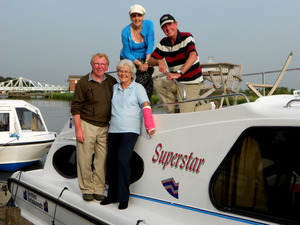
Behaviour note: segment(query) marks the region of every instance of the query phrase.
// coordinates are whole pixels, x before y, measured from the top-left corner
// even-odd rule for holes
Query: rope
[[[54,214],[53,218],[52,225],[55,225],[55,221],[56,213],[57,206],[59,199],[62,195],[64,191],[68,189],[67,187],[64,187],[57,199],[56,202]]]

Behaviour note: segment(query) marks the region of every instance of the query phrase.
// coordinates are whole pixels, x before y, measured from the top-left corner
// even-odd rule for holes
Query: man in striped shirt
[[[186,90],[186,100],[198,99],[203,80],[199,58],[197,53],[193,36],[187,32],[181,32],[177,29],[178,23],[171,14],[165,14],[160,19],[160,25],[166,36],[162,39],[153,52],[148,63],[153,66],[159,66],[159,71],[162,73],[167,73],[167,79],[158,80],[154,82],[154,87],[156,92],[164,103],[178,102],[182,101],[183,91],[181,87],[176,84],[173,80],[177,80]],[[204,104],[196,107],[197,101],[180,104],[179,107],[181,113],[212,109],[212,104]],[[175,110],[175,105],[168,105],[166,109],[169,114]]]

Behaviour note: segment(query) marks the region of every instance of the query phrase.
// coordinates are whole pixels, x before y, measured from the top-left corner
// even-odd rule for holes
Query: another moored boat
[[[0,100],[0,170],[5,171],[15,171],[40,160],[47,153],[56,137],[56,133],[48,131],[39,109],[23,100]]]

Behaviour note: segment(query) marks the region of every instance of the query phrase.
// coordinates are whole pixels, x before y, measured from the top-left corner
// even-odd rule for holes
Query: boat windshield
[[[4,132],[9,131],[9,113],[0,113],[0,132]]]
[[[16,110],[20,124],[22,130],[40,131],[44,131],[46,130],[44,125],[39,114],[33,112],[25,108],[16,108]]]

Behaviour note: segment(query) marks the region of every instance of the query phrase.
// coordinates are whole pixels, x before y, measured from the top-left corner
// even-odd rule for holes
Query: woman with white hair
[[[126,209],[128,206],[130,192],[129,192],[131,168],[130,162],[138,136],[139,136],[142,124],[142,116],[143,116],[146,129],[149,136],[151,138],[155,131],[155,127],[149,102],[145,89],[142,85],[134,81],[136,70],[136,68],[132,61],[127,59],[122,59],[117,65],[118,75],[120,82],[114,85],[113,90],[113,96],[111,102],[112,107],[110,124],[108,132],[108,152],[106,164],[107,166],[107,180],[109,185],[107,197],[99,204],[106,205],[111,203],[120,202],[118,209]]]
[[[120,54],[120,59],[129,59],[137,66],[136,82],[142,84],[146,90],[149,100],[153,93],[153,82],[152,75],[154,71],[154,68],[148,66],[148,61],[153,51],[154,43],[154,23],[150,20],[145,20],[144,18],[146,11],[143,6],[135,4],[136,5],[131,6],[129,12],[131,23],[123,29],[121,34],[123,47]]]

